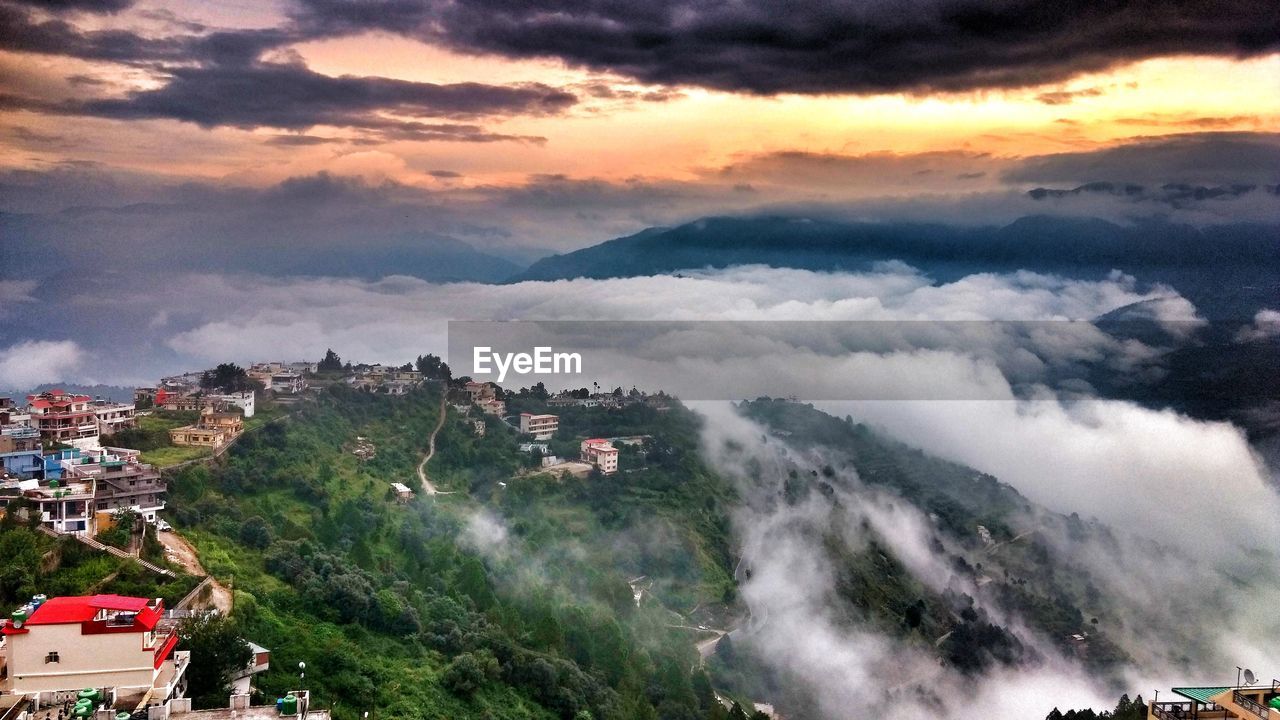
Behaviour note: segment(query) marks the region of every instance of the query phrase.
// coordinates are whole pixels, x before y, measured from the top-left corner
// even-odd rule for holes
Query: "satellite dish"
[[[1244,681],[1247,686],[1252,686],[1258,681],[1254,673],[1251,669],[1244,669]]]

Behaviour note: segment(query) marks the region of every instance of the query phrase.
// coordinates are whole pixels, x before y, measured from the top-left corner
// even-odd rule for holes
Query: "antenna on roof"
[[[1244,671],[1244,682],[1246,686],[1252,686],[1257,682],[1257,678],[1252,670],[1246,668]]]

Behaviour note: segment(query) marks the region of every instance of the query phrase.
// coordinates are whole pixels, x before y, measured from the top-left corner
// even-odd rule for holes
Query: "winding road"
[[[436,437],[444,425],[447,415],[446,394],[442,393],[437,424],[429,437],[428,450],[417,467],[417,472],[424,494],[431,496],[453,494],[449,491],[439,491],[429,480],[426,473],[426,466],[435,454],[436,446]]]

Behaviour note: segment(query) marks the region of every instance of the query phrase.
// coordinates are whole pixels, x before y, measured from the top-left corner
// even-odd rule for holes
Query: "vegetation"
[[[206,612],[188,617],[178,626],[178,649],[190,651],[195,660],[187,670],[188,694],[196,705],[202,707],[225,706],[235,674],[249,665],[253,656],[250,648],[243,638],[235,621],[213,612]]]

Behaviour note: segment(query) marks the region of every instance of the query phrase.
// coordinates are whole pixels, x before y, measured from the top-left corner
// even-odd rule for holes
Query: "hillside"
[[[1146,220],[1123,226],[1097,219],[1029,216],[1002,227],[964,227],[933,224],[848,222],[784,216],[757,217],[711,217],[672,228],[657,228],[538,261],[509,281],[643,276],[683,270],[753,264],[820,270],[870,270],[876,261],[899,260],[918,267],[936,280],[945,281],[979,272],[1007,272],[1022,269],[1080,277],[1096,277],[1118,268],[1144,281],[1170,283],[1211,317],[1247,318],[1272,298],[1280,284],[1280,227],[1244,224],[1197,227]]]
[[[396,480],[416,487],[415,467],[438,416],[439,390],[424,389],[403,397],[376,396],[335,386],[286,420],[247,435],[217,462],[183,467],[172,476],[169,514],[177,530],[196,544],[203,567],[235,591],[234,619],[245,635],[273,650],[272,670],[258,681],[267,697],[296,685],[295,666],[305,660],[308,685],[343,718],[357,718],[365,708],[396,718],[721,718],[725,710],[714,694],[744,702],[768,698],[792,717],[804,717],[812,700],[754,654],[749,638],[723,641],[702,667],[697,646],[752,621],[738,589],[755,562],[742,556],[743,511],[755,502],[752,486],[711,466],[700,444],[706,420],[678,405],[663,413],[640,403],[622,409],[566,408],[551,451],[568,455],[584,436],[651,436],[642,445],[624,445],[619,474],[556,478],[540,471],[504,422],[488,415],[482,437],[450,407],[428,472],[443,494],[397,504],[388,484]],[[803,453],[823,447],[857,459],[771,476],[783,503],[792,504],[847,491],[841,476],[853,462],[862,481],[890,492],[937,518],[938,538],[956,572],[970,580],[993,576],[986,599],[929,590],[888,541],[861,548],[827,543],[839,565],[845,621],[920,647],[960,674],[1036,662],[1038,642],[970,609],[991,601],[1026,617],[1037,636],[1066,647],[1071,634],[1088,625],[1092,639],[1082,661],[1100,676],[1109,676],[1128,656],[1110,636],[1107,603],[1068,556],[1025,536],[1025,517],[1039,517],[1043,529],[1106,537],[1105,528],[1039,512],[1008,486],[966,468],[931,458],[860,427],[793,403],[758,401],[740,409]],[[545,400],[526,393],[508,395],[511,410],[545,410]],[[974,529],[981,524],[1005,551],[988,558]],[[358,435],[377,447],[375,457],[363,462],[349,451]]]

